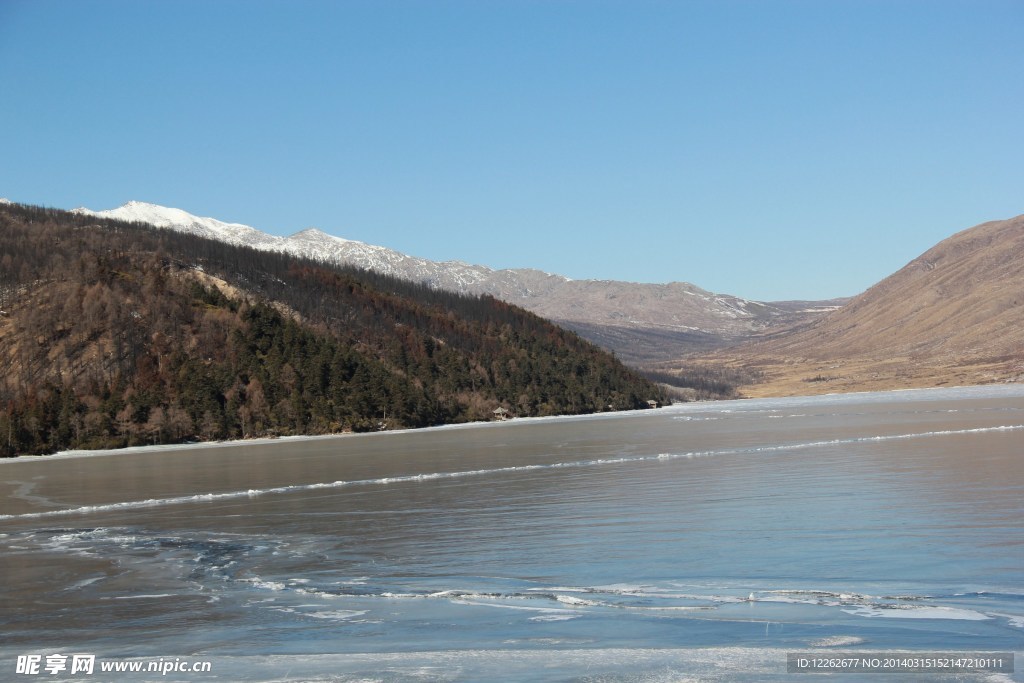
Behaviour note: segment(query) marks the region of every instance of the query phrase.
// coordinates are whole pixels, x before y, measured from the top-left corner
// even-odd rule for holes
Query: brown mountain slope
[[[683,354],[734,345],[766,330],[786,328],[810,321],[841,302],[757,302],[730,295],[713,293],[683,281],[661,284],[598,280],[576,280],[530,268],[497,269],[455,261],[438,262],[397,252],[391,249],[336,237],[312,228],[285,238],[267,234],[253,227],[195,216],[182,210],[132,200],[119,208],[96,212],[81,207],[71,212],[79,215],[146,223],[159,227],[262,250],[279,251],[328,263],[346,264],[427,285],[432,288],[474,295],[487,295],[524,308],[572,330],[588,340],[616,353],[625,362],[638,366],[670,360]]]
[[[842,307],[812,324],[709,357],[713,360],[756,367],[765,373],[766,383],[744,389],[747,395],[775,395],[984,383],[1024,379],[1024,215],[1007,220],[985,223],[948,238]]]
[[[44,208],[0,204],[0,457],[73,448],[103,448],[155,443],[417,427],[492,418],[499,407],[518,416],[581,413],[649,407],[649,401],[664,401],[663,392],[604,352],[535,315],[490,297],[473,297],[437,290],[384,275],[225,243],[190,234]]]

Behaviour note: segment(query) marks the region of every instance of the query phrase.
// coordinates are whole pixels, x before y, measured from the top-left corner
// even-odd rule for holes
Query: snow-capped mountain
[[[146,223],[161,228],[170,229],[235,244],[270,250],[283,250],[283,238],[267,234],[252,227],[236,223],[228,223],[212,218],[197,217],[182,210],[138,201],[130,201],[118,208],[100,211],[93,211],[84,207],[73,209],[72,213],[83,214],[132,222]]]
[[[808,315],[794,306],[757,302],[729,295],[716,294],[684,282],[652,284],[599,280],[577,280],[528,268],[499,270],[457,261],[438,262],[411,256],[383,247],[337,237],[312,227],[287,237],[274,236],[247,225],[194,216],[186,211],[132,200],[119,208],[101,211],[77,208],[76,213],[145,223],[259,249],[285,252],[321,261],[348,264],[458,292],[490,295],[523,307],[577,330],[580,334],[619,353],[626,360],[643,361],[714,346]]]
[[[115,209],[95,211],[83,207],[71,210],[76,213],[150,224],[160,228],[171,229],[248,247],[289,253],[326,262],[344,263],[411,280],[426,282],[432,286],[465,291],[465,287],[488,279],[495,271],[483,266],[475,266],[459,262],[440,263],[406,255],[390,249],[330,235],[316,228],[307,228],[288,237],[274,236],[244,224],[224,222],[213,218],[196,216],[182,210],[138,201],[131,201]]]

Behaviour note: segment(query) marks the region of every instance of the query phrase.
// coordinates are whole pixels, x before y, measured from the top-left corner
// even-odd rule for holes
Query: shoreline
[[[500,421],[479,421],[366,432],[344,432],[325,434],[296,435],[234,439],[230,440],[129,446],[122,448],[88,450],[80,449],[60,451],[51,454],[39,455],[24,454],[9,458],[0,458],[0,466],[22,462],[37,462],[120,455],[183,451],[210,448],[226,448],[278,444],[284,442],[302,442],[318,440],[343,439],[376,436],[399,435],[446,430],[477,428],[566,420],[575,420],[624,417],[651,414],[652,409],[633,410],[567,415],[521,417]],[[720,403],[707,401],[679,404],[675,406]],[[657,410],[665,410],[673,406],[666,406]]]
[[[810,401],[832,403],[845,399],[853,400],[870,396],[884,396],[903,397],[909,393],[919,393],[922,400],[936,400],[946,397],[950,392],[989,393],[994,399],[1000,395],[1024,395],[1024,384],[1014,383],[967,385],[952,387],[917,387],[879,391],[843,392],[775,397],[763,397],[677,403],[657,409],[644,409],[571,415],[522,417],[501,421],[480,421],[371,432],[350,432],[310,435],[297,435],[218,441],[147,445],[110,449],[61,451],[47,455],[21,455],[11,458],[0,458],[0,466],[18,463],[33,463],[118,455],[167,453],[210,448],[227,448],[268,445],[277,443],[409,434],[435,431],[492,427],[560,421],[631,417],[656,414],[662,411],[683,412],[716,408],[727,410],[732,406],[756,403],[782,404],[797,404]]]

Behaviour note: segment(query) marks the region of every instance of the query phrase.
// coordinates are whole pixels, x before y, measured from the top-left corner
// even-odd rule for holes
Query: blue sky
[[[112,208],[135,198],[284,234],[310,227],[437,260],[456,259],[498,267],[530,266],[575,277],[656,282],[689,281],[707,289],[765,300],[855,295],[960,228],[1024,213],[1024,6],[1019,0],[753,0],[739,1],[427,0],[346,2],[1,0],[0,16],[0,198],[58,207]]]

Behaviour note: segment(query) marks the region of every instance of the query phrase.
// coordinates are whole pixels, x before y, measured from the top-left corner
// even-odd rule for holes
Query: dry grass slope
[[[985,383],[1024,380],[1024,215],[1010,219],[981,224],[946,239],[840,309],[799,330],[755,342],[710,356],[708,360],[755,367],[765,372],[767,380],[762,384],[743,388],[749,396],[819,393]]]

